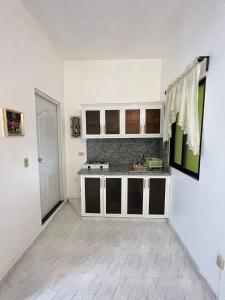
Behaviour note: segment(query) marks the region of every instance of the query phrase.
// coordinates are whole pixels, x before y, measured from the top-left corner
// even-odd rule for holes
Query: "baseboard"
[[[211,298],[217,300],[217,297],[215,293],[207,281],[201,273],[198,266],[190,253],[175,229],[170,221],[171,220],[168,220],[168,224],[171,230],[174,234],[178,243],[179,243],[182,248],[186,254],[192,266],[198,275],[202,283],[206,289],[208,293]]]
[[[134,222],[151,223],[167,223],[168,221],[168,219],[166,218],[153,218],[135,217],[123,217],[99,216],[82,216],[82,220],[90,220],[99,221],[103,221],[103,220],[107,222],[108,221],[114,221],[118,222],[119,221],[130,222]]]
[[[57,214],[64,206],[68,200],[67,199],[63,201],[63,202],[48,219],[45,223],[41,226],[39,231],[32,240],[31,242],[21,253],[14,261],[9,269],[3,276],[0,280],[0,287],[11,274],[15,269],[17,266],[23,259],[26,255],[30,248],[31,248],[38,237],[47,227]]]

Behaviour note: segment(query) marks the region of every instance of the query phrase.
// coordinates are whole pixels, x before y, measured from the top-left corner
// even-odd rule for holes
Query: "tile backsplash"
[[[168,152],[169,150],[168,143],[164,144],[162,138],[142,139],[133,139],[135,138],[121,139],[87,139],[87,159],[97,161],[106,160],[112,165],[121,165],[119,164],[129,165],[139,160],[143,157],[155,157],[163,159],[164,166],[168,166]]]

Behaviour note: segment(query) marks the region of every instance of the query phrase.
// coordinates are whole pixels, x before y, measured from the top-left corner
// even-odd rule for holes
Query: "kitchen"
[[[225,299],[224,252],[224,146],[224,54],[225,5],[223,1],[175,0],[171,2],[160,1],[101,1],[97,4],[92,1],[8,0],[1,4],[1,72],[2,92],[0,114],[1,197],[0,206],[0,299],[141,299],[192,300]],[[17,131],[10,127],[13,119],[17,121]]]
[[[163,145],[162,138],[162,128],[164,107],[164,103],[126,103],[112,106],[112,104],[91,106],[82,105],[82,119],[83,137],[87,139],[87,161],[78,173],[81,177],[81,194],[82,216],[96,216],[100,215],[107,216],[115,216],[130,217],[134,216],[153,217],[167,217],[168,209],[169,181],[170,173],[168,163],[168,144]]]

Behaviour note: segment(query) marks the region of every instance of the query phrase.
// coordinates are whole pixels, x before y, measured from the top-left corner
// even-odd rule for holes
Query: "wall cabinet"
[[[86,134],[89,135],[100,135],[101,133],[101,111],[99,110],[86,110],[85,112]]]
[[[105,130],[104,134],[107,135],[120,135],[121,131],[120,126],[120,110],[116,109],[112,109],[110,110],[106,110],[104,111],[105,123],[104,121],[105,126]]]
[[[141,120],[140,115],[141,117],[141,113],[140,109],[126,109],[125,112],[125,134],[128,135],[132,134],[132,135],[136,134],[140,134],[141,132]]]
[[[123,217],[134,217],[157,218],[167,218],[168,214],[168,206],[169,184],[170,176],[109,176],[81,175],[81,209],[82,216],[100,216]]]
[[[86,105],[81,105],[82,113],[82,137],[85,138],[141,138],[162,137],[163,115],[164,103],[160,102],[154,102],[154,103],[124,104],[111,105],[109,104],[99,104],[94,106]]]

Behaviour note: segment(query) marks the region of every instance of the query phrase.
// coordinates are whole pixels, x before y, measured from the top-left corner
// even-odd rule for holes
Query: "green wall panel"
[[[175,143],[174,154],[174,162],[177,164],[181,165],[182,161],[182,150],[183,136],[183,132],[180,126],[176,125]]]

